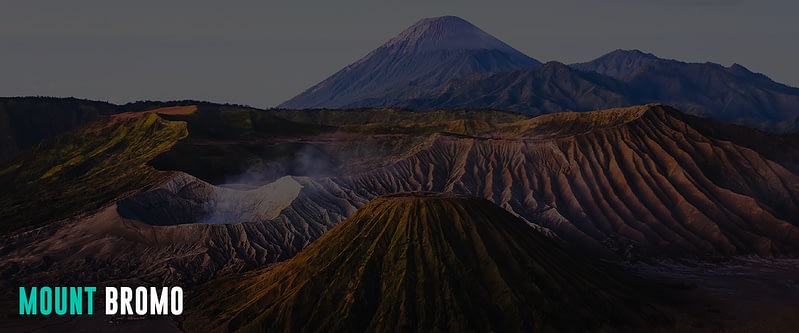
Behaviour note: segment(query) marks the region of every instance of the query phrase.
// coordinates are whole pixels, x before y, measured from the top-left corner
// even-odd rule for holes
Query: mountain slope
[[[603,75],[575,70],[561,63],[551,62],[535,68],[510,72],[473,75],[445,83],[435,89],[431,89],[425,96],[405,101],[393,101],[395,106],[413,109],[478,109],[483,108],[514,111],[533,115],[569,111],[587,111],[604,108],[634,105],[638,101],[631,97],[630,89],[623,83]]]
[[[595,72],[622,80],[628,84],[633,98],[641,102],[658,102],[673,105],[688,113],[772,131],[783,132],[797,130],[796,123],[799,118],[799,89],[775,82],[762,74],[752,72],[738,64],[727,67],[712,63],[687,63],[674,60],[661,59],[635,50],[631,51],[617,50],[590,62],[572,65],[576,69]]]
[[[413,99],[376,101],[370,106],[393,106],[414,109],[454,109],[487,108],[520,112],[534,115],[568,111],[585,111],[649,103],[662,103],[672,105],[687,113],[775,132],[788,132],[796,130],[799,119],[799,90],[773,81],[761,74],[753,73],[739,64],[727,67],[711,63],[687,63],[659,58],[643,52],[617,50],[590,62],[567,66],[553,61],[537,68],[493,74],[475,74],[447,82]]]
[[[539,331],[543,330],[574,331],[628,329],[643,326],[655,308],[647,303],[647,296],[634,289],[629,281],[604,272],[596,266],[573,256],[551,240],[538,234],[525,223],[485,200],[448,194],[402,194],[375,199],[288,262],[248,275],[244,278],[223,280],[201,288],[191,302],[202,302],[195,312],[187,314],[186,328],[193,330],[254,332],[269,331],[302,332],[419,331]]]
[[[137,191],[167,178],[169,174],[146,165],[152,158],[169,149],[178,141],[188,134],[185,123],[165,121],[153,112],[127,113],[100,117],[81,129],[44,141],[32,149],[24,152],[8,163],[0,165],[0,183],[9,185],[0,195],[0,234],[21,228],[30,228],[102,207],[130,191]]]
[[[117,106],[109,103],[66,98],[20,97],[18,98],[0,98],[0,141],[0,163],[44,140],[85,125],[103,115],[118,113]]]
[[[724,258],[737,255],[796,256],[799,250],[799,138],[773,135],[750,129],[686,115],[666,106],[648,105],[622,109],[548,115],[531,118],[516,114],[481,111],[412,112],[391,110],[357,110],[281,111],[259,120],[256,111],[223,111],[217,116],[196,114],[170,118],[188,122],[189,135],[159,157],[177,163],[156,165],[172,170],[187,171],[201,168],[202,179],[183,174],[160,173],[166,180],[120,197],[114,191],[101,201],[109,204],[96,212],[67,195],[73,217],[25,232],[14,232],[0,237],[0,273],[11,285],[52,283],[52,273],[86,282],[137,275],[143,279],[190,285],[208,280],[214,276],[288,259],[376,196],[416,191],[461,193],[488,199],[525,221],[590,254],[616,259],[657,258]],[[6,198],[25,198],[25,211],[3,204],[5,216],[46,215],[56,201],[35,191],[14,195],[13,189]],[[65,171],[61,183],[108,182],[118,190],[127,183]],[[47,188],[48,181],[32,177],[9,183],[11,188]],[[270,170],[269,177],[240,177],[239,170]],[[303,133],[281,135],[273,127],[309,128]],[[106,134],[86,132],[83,140],[102,142]],[[89,165],[117,159],[99,154],[89,158]],[[215,151],[227,152],[223,160],[230,168],[218,168]],[[222,187],[243,182],[247,187]]]
[[[786,86],[772,81],[762,74],[753,73],[738,64],[729,67],[708,63],[700,64],[661,59],[643,52],[618,50],[590,62],[567,66],[553,61],[537,68],[494,74],[476,74],[447,82],[414,99],[406,100],[381,101],[372,106],[395,106],[414,109],[438,109],[489,108],[535,114],[543,114],[567,111],[585,111],[655,102],[674,105],[687,113],[776,132],[794,131],[799,117],[799,89]]]
[[[46,97],[0,97],[0,164],[4,163],[22,153],[37,146],[44,141],[72,131],[80,131],[82,127],[116,114],[128,112],[141,112],[164,108],[199,106],[203,108],[218,108],[226,106],[213,103],[187,100],[163,102],[157,101],[140,101],[119,105],[104,102],[72,98]]]
[[[376,101],[382,101],[412,98],[430,88],[452,79],[475,73],[509,71],[535,66],[539,62],[523,54],[461,18],[449,16],[422,19],[364,57],[302,93],[278,106],[282,108],[331,108],[368,106]]]
[[[654,55],[637,50],[615,50],[589,62],[573,64],[569,66],[582,71],[594,72],[612,77],[624,81],[628,80],[650,65],[662,60]]]
[[[584,111],[649,103],[671,104],[687,113],[774,132],[789,132],[799,130],[799,89],[775,82],[762,74],[752,72],[738,64],[727,67],[712,63],[689,63],[664,59],[636,50],[617,50],[589,62],[570,65],[573,71],[566,70],[562,64],[550,63],[538,69],[538,61],[530,59],[475,27],[455,17],[441,17],[421,21],[360,60],[280,106],[286,108],[326,108],[397,107],[415,109],[466,109],[485,108],[528,113],[533,115],[567,111]]]
[[[351,214],[366,202],[355,197],[341,198],[341,190],[332,185],[303,178],[286,177],[255,192],[241,191],[231,196],[225,196],[234,190],[216,187],[184,174],[176,174],[165,183],[135,196],[137,204],[145,209],[136,210],[134,204],[125,200],[73,218],[55,222],[33,230],[18,232],[0,237],[0,276],[4,276],[0,290],[14,291],[13,285],[55,283],[62,285],[76,285],[101,281],[132,279],[168,285],[192,286],[204,282],[220,274],[254,269],[264,265],[289,259],[331,227]],[[300,192],[286,193],[281,190],[286,188]]]
[[[712,127],[707,121],[684,115],[668,107],[651,105],[624,109],[547,115],[516,123],[496,134],[479,137],[441,136],[426,149],[389,167],[343,178],[340,182],[353,189],[369,189],[375,193],[424,191],[465,193],[486,198],[530,221],[535,221],[576,246],[585,247],[596,253],[611,250],[622,256],[702,256],[725,256],[747,253],[766,255],[799,253],[799,178],[788,162],[771,160],[751,149],[723,139],[717,139],[696,124]],[[738,127],[738,136],[747,137],[760,132]],[[783,143],[784,151],[796,151],[797,142]]]

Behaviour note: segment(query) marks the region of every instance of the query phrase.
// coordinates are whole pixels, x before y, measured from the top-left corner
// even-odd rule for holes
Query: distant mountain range
[[[712,63],[689,63],[664,59],[636,50],[617,50],[589,62],[569,65],[553,62],[542,65],[460,18],[447,16],[421,20],[368,55],[278,107],[285,108],[328,108],[399,107],[411,109],[464,109],[487,108],[535,114],[541,114],[565,111],[583,111],[656,102],[672,105],[692,114],[776,132],[789,132],[799,129],[799,89],[775,82],[762,74],[752,72],[738,64],[727,67]]]
[[[638,51],[627,51],[617,50],[588,63],[571,65],[576,69],[595,72],[618,79],[626,83],[635,102],[659,102],[672,105],[688,113],[751,126],[763,129],[779,131],[795,130],[799,113],[799,89],[775,82],[763,74],[755,73],[736,63],[728,67],[712,63],[686,63],[674,60],[661,59]]]

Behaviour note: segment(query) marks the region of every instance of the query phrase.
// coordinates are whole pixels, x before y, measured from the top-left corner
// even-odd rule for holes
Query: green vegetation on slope
[[[158,101],[140,101],[121,105],[117,105],[105,102],[71,98],[43,97],[0,97],[0,164],[45,140],[76,129],[96,120],[100,117],[127,112],[139,112],[167,107],[196,105],[206,109],[239,109],[256,110],[249,107],[187,100],[162,102]]]
[[[101,207],[123,194],[151,184],[165,175],[156,170],[181,170],[214,183],[224,183],[248,173],[263,177],[255,180],[265,183],[286,174],[315,175],[365,170],[391,163],[412,152],[438,132],[474,135],[492,131],[499,125],[527,117],[508,113],[485,111],[455,111],[413,112],[397,110],[307,111],[266,111],[237,106],[200,103],[198,112],[186,115],[160,115],[165,121],[140,109],[172,104],[142,103],[119,106],[107,103],[55,98],[13,98],[0,100],[9,110],[0,113],[0,125],[13,127],[22,131],[27,122],[17,118],[31,108],[39,109],[37,120],[50,123],[33,125],[37,129],[65,122],[66,127],[25,141],[30,147],[20,153],[15,143],[9,143],[8,150],[18,154],[14,159],[0,164],[0,181],[8,188],[0,196],[0,233],[27,227],[35,227]],[[117,114],[129,108],[136,113]]]
[[[153,113],[143,113],[101,118],[84,128],[46,141],[12,161],[0,167],[0,182],[6,186],[0,194],[0,232],[5,233],[19,228],[40,226],[49,222],[69,217],[79,213],[99,208],[126,193],[152,184],[167,175],[146,165],[149,160],[168,149],[176,142],[188,134],[184,122],[166,122]]]
[[[484,110],[444,110],[420,112],[391,109],[359,109],[357,110],[288,110],[272,111],[279,117],[301,123],[305,123],[336,127],[345,132],[367,134],[427,134],[435,132],[447,132],[465,135],[478,135],[494,130],[501,125],[530,118],[528,116],[514,113]]]

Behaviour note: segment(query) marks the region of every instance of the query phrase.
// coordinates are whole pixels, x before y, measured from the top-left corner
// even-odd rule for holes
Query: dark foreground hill
[[[0,141],[0,163],[14,155],[44,140],[66,132],[97,119],[101,115],[116,113],[117,106],[108,103],[68,98],[46,98],[29,97],[25,98],[0,98]]]
[[[538,233],[525,222],[486,200],[458,195],[412,193],[376,198],[288,262],[236,278],[223,279],[200,288],[191,299],[193,312],[187,314],[185,326],[189,331],[294,332],[426,332],[436,331],[479,332],[539,332],[629,331],[670,322],[649,300],[649,295],[639,289],[642,285],[630,279],[607,273],[600,267],[570,254],[552,240]]]

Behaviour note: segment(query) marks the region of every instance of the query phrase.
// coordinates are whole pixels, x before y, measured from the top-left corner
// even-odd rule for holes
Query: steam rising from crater
[[[212,185],[187,174],[180,174],[157,190],[146,192],[122,201],[118,204],[120,215],[141,220],[150,224],[165,225],[198,223],[209,224],[229,224],[266,221],[274,219],[298,197],[304,186],[292,177],[286,176],[268,184],[248,190],[235,189]]]
[[[249,161],[249,166],[247,170],[237,175],[228,176],[220,186],[237,189],[255,189],[278,178],[286,176],[308,176],[312,177],[323,176],[331,176],[336,174],[340,168],[340,164],[336,157],[330,155],[324,149],[312,144],[302,143],[300,148],[293,152],[289,153],[287,157],[280,157],[268,160],[266,159],[258,159]]]
[[[274,219],[297,198],[303,186],[291,177],[287,176],[281,178],[276,181],[253,190],[242,190],[213,186],[209,197],[206,202],[208,212],[199,223],[216,224],[223,224],[264,221]]]

